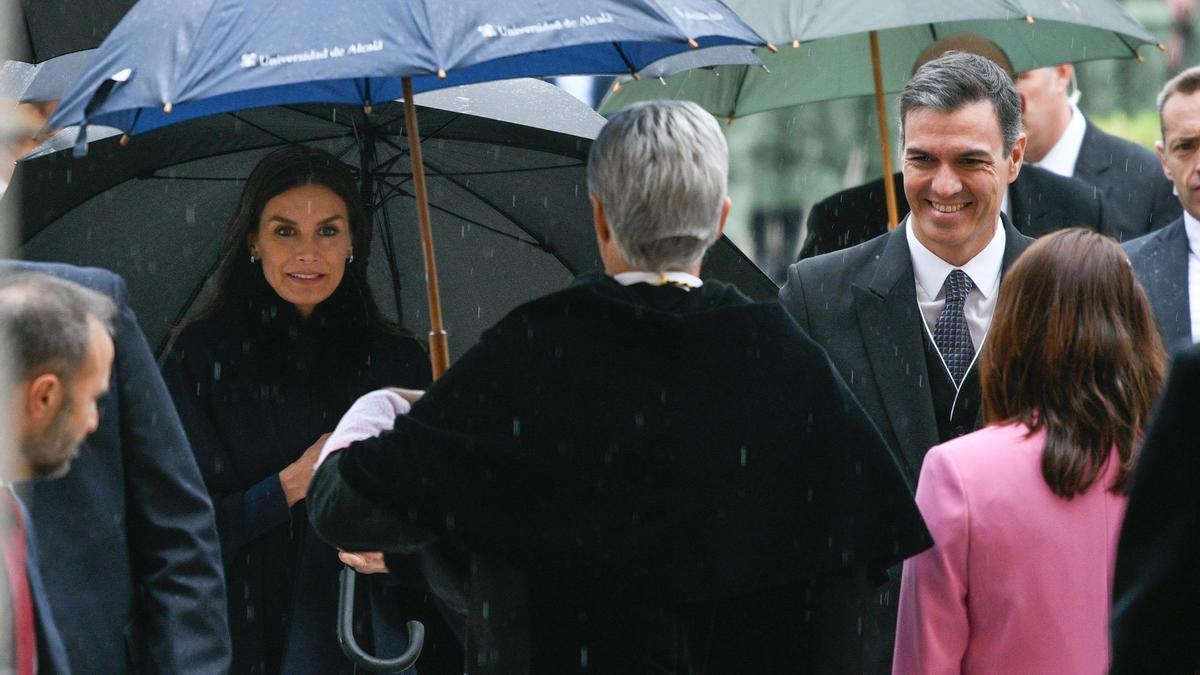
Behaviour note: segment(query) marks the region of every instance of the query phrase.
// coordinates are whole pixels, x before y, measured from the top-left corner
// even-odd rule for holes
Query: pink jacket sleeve
[[[967,612],[969,516],[964,486],[951,458],[936,446],[925,457],[916,492],[916,501],[934,541],[933,547],[904,562],[899,604],[899,614],[894,656],[893,673],[926,675],[959,673],[969,637],[968,616]]]

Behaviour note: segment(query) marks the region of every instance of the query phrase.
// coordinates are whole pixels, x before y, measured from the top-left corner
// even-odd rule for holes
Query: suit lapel
[[[1085,176],[1092,177],[1100,175],[1108,170],[1112,161],[1111,152],[1096,128],[1085,120],[1086,126],[1082,145],[1076,161],[1075,172],[1076,177]],[[1109,190],[1104,190],[1106,197]]]
[[[1009,193],[1010,201],[1011,221],[1023,232],[1036,232],[1039,225],[1046,221],[1049,210],[1047,201],[1044,197],[1044,193],[1036,183],[1037,178],[1030,172],[1022,170],[1015,181],[1011,184]]]
[[[1005,228],[1005,249],[1001,264],[1001,273],[1002,277],[1021,254],[1033,243],[1033,239],[1026,236],[1016,229],[1007,216],[1001,214],[1002,223]]]
[[[939,441],[934,410],[927,380],[928,374],[921,334],[923,320],[916,302],[913,270],[903,225],[891,234],[879,259],[872,280],[867,287],[852,285],[855,307],[866,350],[894,436],[889,440],[897,445],[911,479],[915,483],[924,453]]]
[[[1182,346],[1191,344],[1191,327],[1188,270],[1189,245],[1184,220],[1181,218],[1163,230],[1162,239],[1153,258],[1148,259],[1147,270],[1142,277],[1148,288],[1153,310],[1168,351],[1172,353]]]
[[[37,645],[38,673],[65,674],[71,672],[68,663],[66,649],[53,617],[44,585],[41,578],[38,561],[36,535],[28,512],[18,498],[16,502],[24,520],[26,539],[26,576],[33,602],[37,633]]]

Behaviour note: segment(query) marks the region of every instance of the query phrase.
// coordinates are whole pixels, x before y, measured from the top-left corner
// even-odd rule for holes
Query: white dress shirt
[[[1087,124],[1081,112],[1076,105],[1071,104],[1072,115],[1070,121],[1056,143],[1042,159],[1034,165],[1065,177],[1074,177],[1077,160],[1082,146]]]
[[[1190,319],[1192,342],[1200,342],[1200,222],[1185,211],[1184,217],[1185,227],[1189,247],[1188,264],[1188,293],[1190,308]]]
[[[699,287],[703,285],[703,281],[694,275],[679,271],[670,271],[661,273],[640,271],[630,271],[617,274],[612,277],[624,287],[638,283],[647,283],[651,285],[661,285],[672,284],[690,289]]]
[[[1005,228],[999,219],[992,239],[979,253],[965,264],[957,268],[939,257],[923,245],[917,238],[910,223],[905,229],[914,272],[917,302],[931,337],[938,317],[945,304],[943,286],[952,269],[961,269],[974,283],[964,303],[964,313],[975,349],[978,358],[994,312],[1006,240]]]

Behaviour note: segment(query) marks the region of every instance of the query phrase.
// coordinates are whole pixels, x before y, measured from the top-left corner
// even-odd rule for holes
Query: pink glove
[[[353,442],[377,436],[394,428],[396,416],[407,414],[411,408],[410,403],[394,390],[380,389],[368,393],[359,398],[342,417],[334,431],[326,441],[314,466],[314,473],[329,455],[348,446]]]

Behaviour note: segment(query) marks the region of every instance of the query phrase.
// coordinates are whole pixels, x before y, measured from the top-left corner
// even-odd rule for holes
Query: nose
[[[947,164],[943,164],[937,168],[932,183],[932,189],[935,195],[942,197],[948,197],[958,194],[962,188],[962,184],[953,167]]]
[[[306,237],[297,237],[296,258],[299,262],[313,262],[317,260],[317,243],[314,238]]]

